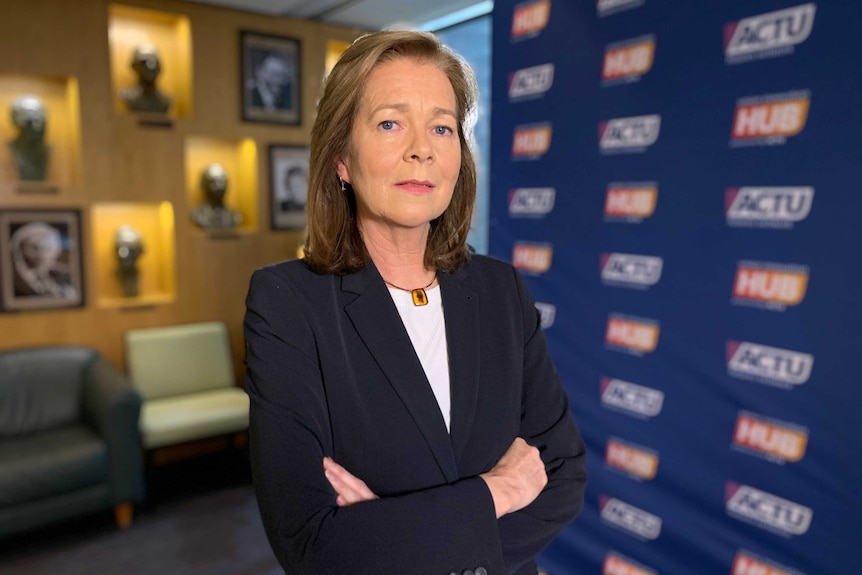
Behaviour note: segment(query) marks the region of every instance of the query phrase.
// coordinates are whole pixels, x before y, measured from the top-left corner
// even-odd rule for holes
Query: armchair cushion
[[[77,424],[0,442],[0,506],[28,503],[103,483],[108,473],[108,455],[105,443],[89,426]]]

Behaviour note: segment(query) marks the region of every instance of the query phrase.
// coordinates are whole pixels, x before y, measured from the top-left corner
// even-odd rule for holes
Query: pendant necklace
[[[386,284],[393,288],[410,293],[411,295],[414,306],[423,306],[427,305],[428,301],[427,295],[425,291],[427,289],[436,281],[437,277],[436,271],[435,274],[430,283],[422,288],[408,289],[397,286],[384,279],[383,280]]]

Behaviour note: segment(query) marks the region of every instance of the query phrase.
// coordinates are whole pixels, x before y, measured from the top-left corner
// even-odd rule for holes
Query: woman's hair
[[[305,261],[317,273],[341,274],[355,272],[365,266],[369,257],[358,227],[356,217],[356,199],[350,184],[344,192],[336,171],[337,162],[348,157],[354,122],[360,106],[367,80],[374,68],[382,63],[400,59],[407,59],[434,65],[446,74],[455,94],[461,155],[460,171],[449,206],[431,224],[424,260],[427,267],[452,272],[469,258],[469,249],[466,243],[476,194],[476,169],[469,141],[475,117],[477,90],[474,76],[466,62],[428,33],[395,31],[373,33],[360,37],[345,51],[325,82],[324,93],[319,102],[316,120],[312,130],[307,210],[308,228],[305,246]]]

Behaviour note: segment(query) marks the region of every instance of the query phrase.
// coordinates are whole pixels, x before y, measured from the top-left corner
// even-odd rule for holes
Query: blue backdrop
[[[862,206],[862,44],[862,6],[852,1],[721,0],[496,0],[494,11],[490,254],[519,266],[542,313],[546,336],[588,447],[589,481],[583,513],[539,558],[548,574],[634,575],[643,573],[749,575],[860,573],[862,427],[859,422],[862,393],[856,361],[860,357]]]

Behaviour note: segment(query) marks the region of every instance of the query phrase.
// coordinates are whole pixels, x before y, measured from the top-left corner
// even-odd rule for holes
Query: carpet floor
[[[249,476],[246,457],[234,453],[206,457],[167,466],[148,473],[148,502],[136,510],[133,526],[123,532],[116,529],[110,512],[63,523],[0,541],[0,575],[283,575],[266,540]]]

